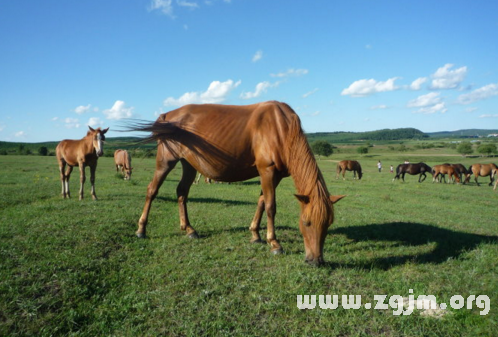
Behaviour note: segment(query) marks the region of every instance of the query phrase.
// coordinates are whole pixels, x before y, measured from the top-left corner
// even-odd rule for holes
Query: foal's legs
[[[180,182],[177,188],[177,193],[179,209],[180,225],[180,229],[185,230],[188,237],[193,238],[199,238],[194,228],[190,224],[188,216],[187,207],[188,196],[190,188],[195,179],[196,175],[196,171],[186,160],[181,160],[183,171],[182,177]]]
[[[64,198],[70,198],[69,182],[71,173],[72,173],[73,167],[73,166],[68,165],[66,170],[65,171],[65,177],[63,183],[63,192]],[[65,195],[64,193],[65,191]]]
[[[146,238],[146,228],[148,220],[148,216],[150,211],[151,205],[153,201],[156,197],[159,189],[167,176],[175,166],[179,160],[175,158],[166,150],[164,145],[161,146],[158,146],[158,150],[156,162],[156,168],[153,179],[148,185],[146,199],[142,214],[139,220],[138,227],[136,234],[139,238]]]
[[[64,199],[65,197],[69,198],[70,197],[69,190],[69,178],[72,171],[72,166],[66,164],[66,161],[60,160],[59,163],[60,176],[62,189],[61,193]],[[66,169],[66,165],[67,165],[67,172]]]
[[[79,200],[83,200],[84,196],[84,184],[86,179],[85,172],[85,164],[82,162],[79,163],[80,175],[80,187],[79,196]]]
[[[91,177],[90,175],[91,189],[92,200],[97,200],[97,197],[95,193],[95,175],[97,164],[96,162],[95,164],[90,166],[90,171]]]

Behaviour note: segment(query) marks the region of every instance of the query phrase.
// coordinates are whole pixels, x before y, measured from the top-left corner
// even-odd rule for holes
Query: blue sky
[[[389,128],[413,127],[428,132],[474,128],[487,129],[498,128],[498,1],[441,1],[223,0],[85,0],[2,1],[0,13],[0,140],[30,142],[55,141],[67,138],[78,139],[86,135],[87,125],[110,127],[109,137],[123,136],[115,131],[124,118],[156,119],[157,115],[188,103],[250,104],[261,101],[276,100],[287,102],[300,115],[305,132],[368,131]]]

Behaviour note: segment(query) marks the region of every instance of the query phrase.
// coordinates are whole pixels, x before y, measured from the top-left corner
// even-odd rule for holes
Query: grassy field
[[[124,181],[117,175],[111,158],[100,158],[97,173],[96,191],[99,201],[91,201],[88,180],[85,200],[78,202],[79,174],[76,168],[71,181],[72,200],[62,200],[57,164],[54,157],[24,156],[0,156],[0,336],[7,336],[405,336],[497,336],[498,272],[498,192],[487,186],[488,178],[480,178],[482,185],[433,184],[430,178],[419,185],[416,176],[406,176],[406,182],[393,182],[389,167],[407,159],[412,162],[425,161],[431,166],[445,162],[462,162],[465,166],[478,162],[490,162],[493,158],[463,158],[439,149],[402,154],[376,147],[368,156],[340,153],[319,161],[331,193],[348,195],[335,206],[335,220],[326,239],[324,268],[315,268],[304,264],[304,245],[298,226],[298,204],[293,195],[293,179],[285,179],[277,191],[277,235],[286,253],[273,257],[266,245],[250,244],[249,226],[259,193],[258,180],[234,184],[192,185],[189,207],[191,222],[201,236],[198,240],[188,239],[179,229],[175,190],[181,174],[180,164],[169,176],[152,208],[146,240],[138,239],[134,234],[144,201],[146,189],[154,170],[154,159],[134,159],[132,181]],[[471,309],[447,309],[442,317],[429,317],[416,310],[410,315],[393,315],[393,309],[323,309],[301,310],[297,308],[297,295],[362,295],[362,303],[375,303],[374,295],[435,295],[438,302],[450,303],[451,296],[488,295],[491,310],[484,316],[474,302]],[[345,181],[335,179],[335,163],[342,159],[359,159],[364,169],[364,179],[354,182],[349,172]],[[377,173],[377,160],[383,161],[384,172]]]

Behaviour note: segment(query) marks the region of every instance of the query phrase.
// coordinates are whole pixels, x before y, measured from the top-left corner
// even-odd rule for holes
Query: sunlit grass
[[[147,186],[154,172],[154,159],[134,159],[132,181],[124,181],[116,172],[111,158],[99,158],[96,187],[98,201],[91,201],[87,179],[85,200],[78,202],[79,172],[75,168],[71,182],[72,200],[62,200],[57,164],[54,157],[1,156],[0,201],[0,335],[158,336],[247,335],[298,336],[306,335],[401,336],[489,336],[495,333],[498,285],[497,210],[498,194],[486,185],[433,184],[430,179],[419,185],[416,176],[406,176],[406,182],[393,181],[388,169],[390,163],[398,164],[404,155],[375,153],[364,157],[353,155],[364,167],[364,179],[355,182],[349,172],[346,181],[335,179],[335,161],[343,159],[339,153],[319,162],[331,193],[348,195],[336,205],[335,222],[329,231],[325,249],[326,266],[314,269],[304,263],[304,245],[298,226],[298,208],[292,179],[284,179],[277,191],[277,235],[285,251],[283,255],[273,256],[266,245],[250,243],[249,225],[255,210],[259,189],[258,180],[234,184],[192,185],[189,205],[190,219],[200,236],[199,240],[190,240],[180,231],[175,191],[181,175],[180,166],[168,177],[152,207],[146,240],[137,239],[134,234],[143,205]],[[447,303],[452,295],[487,294],[492,302],[488,316],[479,316],[479,308],[454,310],[441,319],[425,318],[416,313],[409,316],[393,316],[391,310],[321,310],[299,310],[296,305],[296,294],[356,294],[372,301],[374,294],[407,296],[410,288],[416,294],[433,294]],[[452,159],[428,156],[422,158],[431,166]],[[385,171],[377,173],[376,163],[381,158]],[[477,159],[453,158],[467,165]]]

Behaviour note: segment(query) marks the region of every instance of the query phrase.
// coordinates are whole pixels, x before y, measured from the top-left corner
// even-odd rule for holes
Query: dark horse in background
[[[345,196],[331,196],[301,127],[298,115],[285,103],[273,101],[244,106],[237,106],[210,104],[196,105],[187,105],[159,116],[155,122],[148,122],[131,127],[131,130],[152,132],[149,140],[157,141],[158,145],[154,177],[148,187],[145,204],[138,225],[137,236],[145,237],[151,203],[155,198],[162,183],[178,162],[182,163],[183,173],[177,189],[177,194],[180,217],[180,227],[190,237],[194,238],[198,235],[189,220],[186,206],[189,192],[197,171],[206,177],[218,181],[233,182],[245,180],[260,176],[262,190],[258,201],[255,215],[249,229],[252,233],[251,242],[260,242],[260,223],[264,210],[267,214],[267,242],[271,247],[271,253],[282,253],[282,248],[275,235],[274,219],[276,213],[275,190],[282,179],[289,176],[293,178],[297,191],[296,197],[300,203],[301,209],[299,225],[304,241],[306,261],[315,264],[323,264],[323,247],[328,228],[334,220],[333,204]]]
[[[469,173],[467,176],[466,181],[468,182],[470,179],[471,174],[474,174],[475,178],[474,178],[477,185],[480,186],[478,182],[478,177],[481,176],[483,177],[490,176],[490,181],[489,186],[492,186],[494,175],[493,177],[493,172],[498,169],[496,165],[494,163],[490,163],[488,164],[475,164],[471,165],[468,169]]]
[[[345,180],[345,175],[346,171],[353,171],[353,179],[356,179],[356,175],[358,174],[358,180],[361,180],[362,176],[362,170],[361,166],[358,161],[350,160],[343,160],[339,162],[337,166],[337,170],[336,179],[339,179],[339,176],[342,172],[343,180]]]
[[[415,175],[419,174],[419,176],[418,183],[423,182],[426,178],[426,173],[428,173],[432,175],[432,168],[426,164],[422,162],[414,164],[410,163],[406,164],[401,164],[397,166],[396,171],[396,175],[393,179],[394,182],[396,178],[397,179],[402,178],[403,182],[405,181],[404,178],[405,174],[407,173],[411,175]],[[422,175],[423,179],[421,180]]]
[[[69,179],[74,166],[79,166],[80,172],[80,184],[79,199],[82,200],[84,195],[83,188],[86,178],[85,173],[85,169],[88,165],[90,168],[91,193],[93,200],[97,199],[95,192],[95,175],[98,158],[103,155],[103,144],[105,140],[105,134],[109,128],[102,130],[100,128],[94,129],[89,126],[89,130],[84,138],[80,140],[64,140],[59,143],[56,148],[56,154],[59,167],[62,186],[62,194],[63,198],[70,198],[69,185]]]

